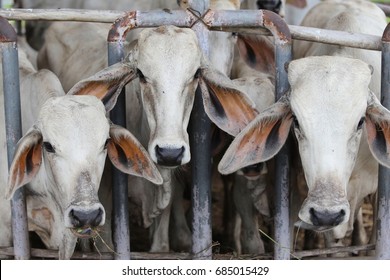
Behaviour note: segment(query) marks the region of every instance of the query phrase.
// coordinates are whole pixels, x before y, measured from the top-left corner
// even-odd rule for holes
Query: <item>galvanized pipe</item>
[[[71,9],[0,9],[0,15],[9,20],[36,20],[59,21],[101,22],[111,23],[126,14],[122,11],[83,10]],[[290,32],[293,39],[302,40],[325,43],[372,50],[381,50],[381,37],[373,35],[352,33],[299,26],[289,25]],[[225,26],[227,27],[216,29],[220,31],[254,33],[262,33],[258,26],[251,27],[243,27],[239,28],[231,26]],[[257,12],[248,10],[234,11],[245,19],[248,12]],[[189,27],[187,24],[179,24],[176,26]],[[147,13],[155,12],[157,16],[160,11],[142,12]],[[176,17],[176,11],[172,11],[172,17]],[[149,23],[152,23],[153,21],[146,18]],[[263,31],[264,34],[270,34],[266,31]],[[148,27],[156,26],[152,24]],[[169,18],[166,22],[170,22]],[[215,30],[213,27],[211,30]]]
[[[112,199],[113,203],[112,224],[112,230],[114,249],[116,253],[115,255],[115,259],[124,260],[130,260],[130,228],[128,208],[128,175],[115,168],[112,168],[112,193],[113,191]],[[117,100],[116,105],[110,113],[111,120],[116,124],[126,127],[126,108],[125,89],[123,89]],[[123,48],[119,48],[115,44],[108,43],[108,64],[111,65],[122,60],[125,56]]]
[[[190,134],[190,142],[192,162],[192,173],[191,196],[193,216],[192,221],[192,249],[193,259],[212,259],[212,232],[211,209],[211,122],[206,113],[203,104],[203,98],[199,86],[196,91],[193,110],[191,115]],[[199,45],[202,50],[205,57],[209,57],[209,32],[206,26],[199,20],[194,24],[192,28],[197,34]],[[208,0],[198,1],[200,0],[193,1],[189,0],[190,9],[200,17],[207,11],[209,4]]]
[[[17,142],[22,137],[21,120],[20,95],[19,78],[19,68],[17,44],[17,36],[14,29],[4,18],[0,17],[0,39],[2,56],[4,103],[6,134],[8,165],[10,168],[14,155]],[[15,259],[30,259],[30,248],[28,230],[26,204],[24,193],[24,189],[20,188],[15,193],[11,202],[12,224],[14,248]]]
[[[381,165],[379,167],[378,190],[378,198],[377,205],[378,209],[377,228],[376,259],[390,259],[390,169],[389,169]],[[390,23],[384,31],[382,39],[383,44],[382,49],[382,68],[381,91],[381,103],[388,109],[390,109],[390,68],[387,66],[390,65]]]

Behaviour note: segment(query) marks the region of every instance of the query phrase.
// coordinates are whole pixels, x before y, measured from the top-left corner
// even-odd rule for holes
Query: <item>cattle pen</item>
[[[197,33],[200,45],[206,56],[208,52],[208,42],[206,34],[209,31],[252,33],[274,36],[276,48],[276,98],[279,99],[289,88],[285,66],[292,58],[291,40],[304,40],[372,50],[382,52],[382,81],[381,85],[382,103],[386,108],[390,107],[390,24],[384,31],[382,38],[377,36],[319,29],[287,25],[283,19],[273,12],[262,10],[221,11],[208,9],[209,0],[198,1],[189,1],[191,8],[183,10],[130,11],[130,12],[64,9],[43,10],[33,9],[0,9],[0,40],[3,59],[4,98],[7,134],[8,161],[11,162],[16,144],[21,135],[20,107],[17,56],[17,36],[12,26],[6,21],[17,20],[73,21],[114,23],[107,37],[109,64],[113,64],[123,59],[125,55],[123,45],[127,32],[137,28],[147,28],[168,25],[191,28]],[[210,122],[204,111],[199,90],[197,91],[193,114],[194,120],[190,130],[193,176],[191,190],[193,218],[192,223],[192,252],[159,254],[130,252],[129,219],[127,208],[127,183],[126,176],[119,172],[115,173],[113,184],[114,210],[113,229],[114,253],[97,254],[75,253],[73,257],[81,259],[207,259],[220,258],[229,259],[233,256],[217,256],[212,254],[211,201],[211,156],[209,128]],[[275,241],[274,255],[254,256],[257,258],[285,260],[291,258],[290,247],[289,206],[289,150],[287,144],[277,156],[276,179],[275,214],[274,221],[275,233],[273,237]],[[310,252],[291,252],[299,258],[345,251],[376,250],[375,259],[390,259],[390,174],[390,170],[381,166],[379,172],[378,195],[377,242],[366,246],[361,246],[315,250]],[[14,239],[14,248],[0,248],[0,254],[13,256],[17,259],[29,259],[33,257],[57,258],[59,253],[48,250],[31,249],[28,240],[27,218],[25,210],[24,192],[20,189],[12,199]],[[110,116],[114,123],[125,126],[126,122],[124,112],[124,94],[121,94],[116,107]],[[240,256],[244,258],[253,256]]]

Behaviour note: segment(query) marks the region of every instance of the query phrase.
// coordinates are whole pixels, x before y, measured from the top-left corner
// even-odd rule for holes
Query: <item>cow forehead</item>
[[[96,141],[100,143],[102,140],[107,138],[109,133],[109,124],[106,116],[106,112],[103,104],[100,100],[93,96],[65,96],[49,98],[42,107],[37,123],[45,139],[56,141],[61,139],[66,138],[68,142],[72,139],[78,139],[78,143],[87,139],[90,143]]]
[[[139,68],[144,70],[152,65],[165,67],[167,65],[173,65],[177,66],[186,65],[188,67],[195,64],[195,67],[199,67],[200,63],[201,53],[195,33],[191,29],[185,28],[180,28],[173,26],[162,26],[155,29],[145,30],[139,35],[138,46],[139,50],[138,59]]]
[[[303,110],[307,111],[315,117],[317,115],[321,116],[321,112],[327,112],[331,115],[336,113],[351,112],[363,113],[367,104],[371,74],[371,69],[367,64],[359,60],[341,57],[327,57],[310,57],[301,59],[291,62],[288,68],[288,76],[291,88],[291,101],[292,109]]]

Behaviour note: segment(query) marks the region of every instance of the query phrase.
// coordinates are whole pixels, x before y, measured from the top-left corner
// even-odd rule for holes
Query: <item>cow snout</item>
[[[328,226],[332,227],[336,226],[340,224],[344,221],[346,214],[345,210],[343,209],[340,210],[335,212],[331,212],[326,210],[324,211],[318,211],[311,207],[309,211],[310,215],[310,219],[314,226]]]
[[[170,167],[181,165],[185,150],[184,145],[180,148],[167,148],[159,147],[158,144],[155,148],[156,155],[157,159],[157,163],[164,166],[172,166]]]
[[[71,225],[75,228],[92,227],[96,227],[104,224],[104,220],[105,216],[104,210],[102,206],[100,206],[95,209],[80,209],[76,208],[70,209],[68,216]]]

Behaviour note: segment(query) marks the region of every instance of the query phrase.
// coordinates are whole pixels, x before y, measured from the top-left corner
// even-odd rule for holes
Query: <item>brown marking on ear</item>
[[[275,74],[276,67],[275,64],[275,48],[272,42],[266,36],[256,35],[245,35],[239,34],[238,36],[237,45],[241,56],[250,67],[255,69],[261,72],[271,74]]]
[[[201,79],[200,84],[202,91],[205,108],[210,118],[218,127],[232,135],[236,135],[252,120],[253,120],[258,113],[253,107],[249,98],[238,90],[232,87],[230,88],[219,85],[208,79]]]
[[[133,80],[136,76],[136,72],[134,67],[130,64],[119,62],[102,70],[94,75],[90,77],[79,82],[69,90],[68,95],[93,95],[100,99],[104,104],[108,113],[115,105],[117,98],[125,85]]]
[[[370,92],[369,95],[368,106],[366,110],[366,120],[365,125],[367,133],[367,140],[371,151],[373,155],[378,161],[381,164],[389,168],[390,168],[390,111],[381,105],[374,93]]]
[[[106,83],[102,81],[91,81],[83,87],[77,91],[74,95],[93,95],[102,100],[111,86],[111,85]]]
[[[6,197],[10,199],[14,191],[20,187],[30,182],[38,172],[42,161],[42,136],[39,131],[33,130],[24,136],[19,142],[17,146],[15,151],[15,155],[10,168],[8,182],[8,187]]]
[[[378,108],[374,106],[368,106],[366,113],[366,120],[367,140],[372,152],[377,159],[383,164],[387,166],[384,162],[387,162],[389,157],[390,151],[390,127],[389,120],[381,118],[382,114]]]
[[[116,125],[112,125],[110,129],[110,134],[111,138],[108,143],[108,155],[114,166],[123,172],[129,174],[141,177],[143,177],[156,184],[162,184],[162,178],[158,171],[158,170],[146,151],[130,132]]]
[[[278,102],[259,115],[236,137],[226,152],[219,165],[218,169],[223,174],[228,174],[236,171],[241,168],[257,163],[266,161],[273,157],[282,147],[288,136],[292,122],[292,114],[288,103],[284,102]]]

